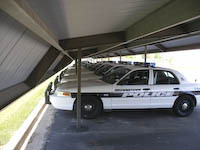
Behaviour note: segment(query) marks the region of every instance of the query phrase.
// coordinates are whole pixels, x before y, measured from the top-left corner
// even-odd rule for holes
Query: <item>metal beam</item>
[[[72,62],[72,60],[68,57],[66,56],[65,55],[57,65],[53,71],[56,72],[60,71],[61,70]]]
[[[166,52],[175,51],[180,51],[189,50],[193,50],[198,49],[199,51],[200,47],[200,43],[198,44],[194,44],[182,46],[172,47],[173,48],[168,48]]]
[[[77,52],[69,52],[69,54],[74,60],[77,59]]]
[[[105,53],[104,50],[108,47],[110,46],[102,46],[97,48],[97,52],[92,53],[89,55],[84,57],[92,57],[98,55],[100,55]],[[125,49],[124,45],[120,46],[112,49],[111,53],[113,51],[115,51],[121,50]],[[111,51],[106,51],[109,52]]]
[[[73,49],[77,49],[81,48],[97,46],[116,43],[124,42],[125,40],[125,32],[114,32],[112,33],[108,33],[95,35],[82,37],[68,39],[60,40],[59,42],[63,49],[68,50]]]
[[[139,39],[127,44],[122,44],[118,46],[112,46],[114,47],[107,46],[103,46],[99,48],[98,47],[98,52],[88,55],[88,57],[90,57],[101,54],[108,52],[116,51],[121,50],[126,50],[125,46],[126,47],[128,47],[135,48],[147,45],[151,45],[157,43],[159,43],[165,41],[179,38],[187,36],[191,36],[191,33],[186,33],[182,31],[178,31],[175,33],[173,33],[174,29],[167,31],[160,32],[162,33],[157,33],[153,35],[148,36],[142,39]],[[197,29],[195,33],[199,31],[197,30],[200,30],[200,28]],[[132,51],[131,53],[133,53]]]
[[[199,4],[200,6],[200,1],[198,0],[174,0],[169,2],[168,4],[147,16],[135,24],[134,24],[128,28],[127,27],[126,35],[126,39],[127,41],[131,41],[159,32],[170,28],[198,18],[200,17],[200,9]]]
[[[183,29],[181,32],[180,27],[180,26],[178,26],[174,28],[163,31],[159,33],[154,34],[146,37],[147,38],[137,40],[128,44],[128,47],[135,48],[141,47],[147,45],[154,45],[161,46],[159,47],[166,51],[168,50],[163,46],[159,45],[160,43],[170,41],[193,36],[198,35],[200,34],[200,19],[196,19],[198,20],[192,21],[189,23],[181,25],[181,29],[182,28],[184,28],[184,32]],[[176,32],[176,28],[179,28]]]
[[[192,36],[197,35],[200,33],[200,19],[196,19],[198,20],[192,21],[191,22],[175,27],[174,27],[170,29],[165,30],[161,32],[150,35],[144,38],[136,40],[128,44],[123,44],[126,45],[127,45],[127,47],[135,48],[140,47],[147,45],[152,45],[167,41],[175,40],[181,38],[188,37]],[[99,50],[97,53],[89,55],[91,58],[91,56],[101,54],[107,52],[106,49],[110,49],[107,51],[111,52],[113,51],[124,50],[122,49],[126,50],[123,47],[123,45],[117,47],[111,48],[109,46],[100,48],[97,49]],[[183,29],[184,27],[184,31]]]
[[[55,74],[57,72],[54,72],[55,67],[56,67],[61,60],[65,55],[62,53],[60,53],[53,63],[51,65],[44,75],[43,76],[41,80],[40,79],[40,83],[44,81],[48,78]]]
[[[82,58],[83,57],[90,55],[91,53],[95,53],[99,50],[96,48],[91,48],[93,49],[89,49],[85,50],[87,49],[83,50],[81,48],[82,53],[81,51],[82,54]],[[73,52],[68,53],[75,59],[77,58],[77,51],[75,51]]]
[[[193,50],[199,50],[200,48],[200,43],[198,44],[194,44],[183,46],[179,46],[168,48],[167,47],[167,51],[162,51],[163,52],[167,52],[178,51]],[[153,53],[161,53],[161,51],[160,50],[156,49],[152,49],[154,50],[150,50],[149,49],[148,54]],[[138,52],[136,53],[135,54],[135,55],[144,54],[144,52]],[[123,56],[127,56],[125,55],[127,54],[123,55]]]
[[[51,46],[47,52],[40,61],[28,77],[25,82],[31,87],[33,87],[37,85],[37,84],[41,82],[40,81],[44,75],[48,70],[49,68],[54,62],[59,55],[61,53],[53,47]]]
[[[198,44],[194,44],[182,46],[170,47],[172,48],[167,48],[167,51],[162,51],[165,52],[179,51],[192,50],[199,50],[200,48],[200,43]],[[149,50],[148,53],[159,53],[161,52],[156,49],[153,50]],[[136,55],[143,54],[143,52],[139,52],[141,53],[136,53]]]
[[[76,125],[78,129],[81,127],[81,49],[79,49],[78,54],[78,68],[77,72],[78,70],[77,79],[77,83],[78,81],[77,87],[78,85],[77,90],[77,110],[76,108],[77,112],[77,123]]]
[[[82,51],[82,57],[90,55],[92,51],[92,53],[95,53],[99,50],[96,48],[92,48],[94,49],[90,49]]]
[[[156,47],[162,52],[168,51],[167,50],[167,48],[161,44],[155,44]]]
[[[135,52],[132,50],[128,48],[127,49],[127,50],[130,54],[135,55]]]
[[[157,10],[131,26],[126,30],[126,42],[121,43],[111,47],[108,47],[99,52],[88,56],[90,57],[115,49],[125,44],[133,43],[148,37],[150,40],[147,42],[152,42],[156,40],[163,40],[163,39],[175,37],[175,36],[180,38],[182,35],[180,34],[185,34],[193,32],[197,32],[197,28],[199,33],[199,25],[195,26],[194,26],[186,32],[185,33],[181,25],[189,22],[194,21],[200,18],[200,1],[198,0],[174,0],[169,3],[163,7]],[[176,26],[181,26],[179,32],[178,30],[174,33],[172,32],[170,33],[171,37],[164,36],[158,37],[156,34],[162,33],[167,30],[171,31],[171,29],[178,27]],[[154,36],[155,34],[158,38],[153,40],[151,36]]]
[[[9,15],[15,19],[26,27],[38,36],[47,42],[54,47],[59,50],[64,54],[71,58],[72,59],[67,52],[66,53],[60,45],[59,45],[58,41],[45,24],[40,18],[33,10],[25,0],[1,0],[0,5],[0,9],[1,9]]]

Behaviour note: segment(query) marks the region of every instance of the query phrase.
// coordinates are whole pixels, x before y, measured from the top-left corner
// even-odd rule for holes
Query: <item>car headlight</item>
[[[59,96],[70,96],[72,95],[68,92],[56,92],[56,95]]]

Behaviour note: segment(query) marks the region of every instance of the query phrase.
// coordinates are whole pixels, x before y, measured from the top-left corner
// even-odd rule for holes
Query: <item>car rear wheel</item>
[[[102,104],[100,99],[99,101],[99,98],[95,96],[85,96],[81,97],[81,114],[82,118],[87,119],[93,119],[95,118],[101,113],[102,109]],[[75,107],[74,107],[76,111],[76,104],[75,102]]]
[[[178,97],[178,98],[175,103],[173,107],[173,109],[174,113],[178,115],[179,116],[183,117],[188,116],[193,112],[194,108],[194,102],[192,98],[189,96],[186,95],[182,96]]]

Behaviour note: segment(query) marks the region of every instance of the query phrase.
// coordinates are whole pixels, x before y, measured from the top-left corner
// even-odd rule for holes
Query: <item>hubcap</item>
[[[86,104],[88,105],[84,105],[84,109],[87,111],[91,111],[92,109],[92,105]]]
[[[182,108],[182,110],[186,110],[188,108],[188,104],[187,103],[183,103]]]

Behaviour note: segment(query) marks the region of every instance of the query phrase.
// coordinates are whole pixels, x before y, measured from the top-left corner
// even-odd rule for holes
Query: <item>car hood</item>
[[[101,77],[102,76],[98,76],[92,73],[93,74],[82,74],[81,76],[81,80],[87,80],[96,79],[100,79]],[[70,76],[66,76],[62,77],[61,82],[62,83],[70,81],[76,81],[77,80],[77,76],[75,75],[68,75]]]
[[[113,85],[111,84],[109,84],[100,80],[85,80],[81,82],[81,92],[84,93],[96,93],[101,92],[99,93],[104,92],[112,92],[113,90]],[[57,85],[56,93],[57,92],[61,92],[59,91],[66,92],[64,91],[68,92],[75,93],[77,92],[77,81],[70,81],[68,82],[62,83]]]
[[[63,75],[66,76],[76,75],[76,71],[70,71],[72,72],[67,72]],[[94,74],[92,71],[84,70],[86,71],[81,71],[81,74],[92,74],[90,73]]]

